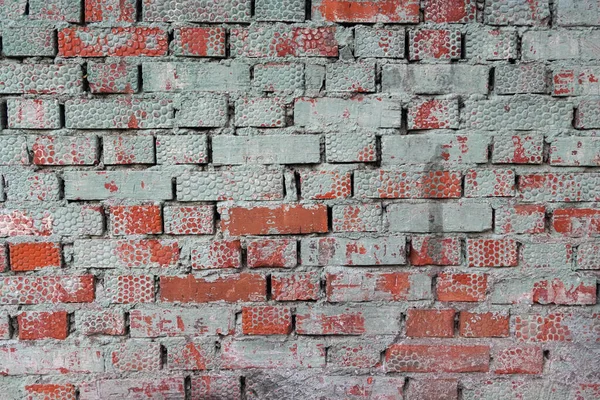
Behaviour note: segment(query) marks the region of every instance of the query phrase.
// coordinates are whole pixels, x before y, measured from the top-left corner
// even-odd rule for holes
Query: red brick
[[[410,31],[409,36],[409,59],[415,61],[425,59],[438,59],[449,60],[460,59],[461,55],[461,33],[457,30],[435,29],[419,29]]]
[[[476,312],[462,311],[459,317],[459,332],[460,336],[473,338],[480,337],[509,337],[509,318],[508,314],[493,312],[480,313]]]
[[[86,27],[70,27],[61,29],[58,33],[59,56],[66,57],[142,56],[162,56],[167,54],[168,46],[168,39],[167,34],[163,29],[155,27],[122,27],[108,28]]]
[[[582,208],[575,209],[575,208],[561,208],[554,210],[552,217],[552,226],[555,232],[574,237],[593,235],[600,233],[600,209]]]
[[[156,234],[162,233],[162,224],[161,207],[158,205],[136,205],[132,206],[112,206],[108,208],[111,216],[111,231],[113,235],[133,235]]]
[[[543,280],[535,282],[533,289],[532,296],[534,303],[548,304],[575,305],[591,305],[596,304],[597,298],[596,282],[595,279],[582,281],[577,280],[573,282],[564,280],[560,278],[556,278],[551,280]]]
[[[221,213],[221,230],[225,233],[231,235],[255,235],[323,233],[328,231],[328,223],[327,206],[320,204],[311,205],[287,204],[286,205],[249,207],[235,206],[225,209]]]
[[[53,303],[86,303],[93,302],[95,294],[94,275],[70,276],[42,276],[38,277],[30,276],[13,276],[0,278],[0,304],[30,304]]]
[[[367,343],[355,344],[343,344],[336,346],[328,347],[328,363],[341,367],[364,368],[380,367],[380,349]]]
[[[518,265],[517,242],[512,239],[467,239],[467,249],[468,265],[471,267],[513,267]]]
[[[429,265],[450,266],[455,266],[460,264],[461,252],[461,240],[458,238],[441,238],[432,236],[411,237],[410,254],[409,258],[412,265],[419,266]]]
[[[439,310],[409,309],[407,313],[406,332],[406,336],[411,337],[433,337],[448,338],[454,336],[454,321],[455,311],[451,309],[445,310]]]
[[[476,0],[428,0],[425,4],[425,11],[424,16],[426,22],[445,23],[461,23],[474,22],[476,15]]]
[[[94,310],[92,311],[76,312],[76,321],[77,331],[81,334],[88,336],[95,335],[103,335],[118,336],[126,334],[125,319],[125,315],[123,311],[117,310]]]
[[[600,342],[600,335],[598,334],[600,327],[600,313],[589,313],[583,314],[579,313],[553,312],[546,315],[539,314],[523,315],[517,315],[514,319],[514,335],[517,340],[529,342],[572,342],[591,343]]]
[[[441,272],[438,276],[436,289],[438,300],[446,302],[474,302],[485,301],[486,297],[486,293],[488,286],[488,274],[450,273],[446,272]]]
[[[248,242],[247,249],[247,264],[249,268],[294,268],[297,264],[297,243],[295,239],[256,239]]]
[[[70,384],[32,384],[25,386],[25,392],[28,394],[26,400],[76,400],[76,387]]]
[[[31,242],[27,243],[9,243],[10,266],[13,271],[31,271],[46,268],[59,268],[61,265],[61,249],[60,244],[48,242]]]
[[[420,19],[420,6],[418,0],[372,0],[368,1],[358,0],[315,0],[312,4],[312,12],[315,19],[333,22],[343,22],[358,23],[362,22],[403,23],[418,23]]]
[[[488,372],[489,368],[490,351],[488,346],[442,345],[424,345],[394,344],[387,349],[385,358],[387,371],[394,372],[433,372],[437,373],[444,372],[452,373],[473,372]]]
[[[307,273],[273,274],[271,282],[271,290],[272,298],[277,301],[285,301],[318,300],[320,296],[320,278],[319,273],[315,272],[305,272]]]
[[[221,27],[183,27],[181,28],[175,28],[174,33],[175,40],[172,44],[172,50],[175,55],[185,56],[208,57],[225,57],[226,51],[225,39],[226,35],[225,29]]]
[[[151,266],[168,267],[174,267],[179,259],[180,249],[179,243],[168,240],[152,239],[138,239],[136,240],[120,240],[116,241],[115,250],[113,254],[117,257],[118,265],[130,268],[135,268]]]
[[[342,272],[338,273],[328,273],[326,276],[326,292],[328,301],[333,302],[356,301],[401,301],[426,299],[430,297],[430,277],[426,275],[408,273],[406,272],[372,272],[359,273]]]
[[[136,22],[136,4],[135,0],[85,0],[85,22]]]
[[[458,400],[458,384],[457,380],[451,379],[410,379],[408,384],[406,393],[409,400]]]
[[[66,311],[46,312],[32,312],[23,312],[17,317],[19,329],[19,340],[57,339],[62,340],[67,339],[68,333],[68,315]]]
[[[195,340],[184,342],[177,342],[167,346],[167,364],[169,369],[174,370],[204,370],[213,369],[216,362],[215,346],[214,342],[205,340]]]
[[[122,275],[118,276],[105,276],[104,281],[104,288],[107,296],[110,302],[119,304],[140,303],[149,303],[155,300],[154,276],[150,275]]]
[[[237,268],[241,267],[241,242],[238,240],[215,240],[210,242],[203,242],[192,247],[191,256],[191,266],[195,269],[214,269]]]
[[[127,399],[170,399],[182,399],[186,397],[185,391],[184,377],[154,377],[152,378],[107,379],[95,379],[90,382],[81,383],[79,387],[81,400],[88,399],[104,399],[112,397]]]
[[[164,276],[160,277],[160,297],[163,302],[178,302],[187,303],[191,302],[200,303],[216,301],[234,302],[243,301],[266,301],[266,281],[264,276],[257,274],[242,273],[238,275],[232,275],[214,278],[196,278],[191,275],[183,276]]]
[[[543,352],[541,347],[537,346],[514,346],[512,347],[504,348],[494,351],[494,365],[493,370],[495,374],[541,374],[543,369]]]
[[[257,306],[253,307],[243,307],[242,312],[242,330],[245,335],[286,335],[292,332],[292,317],[290,308],[286,307],[272,306]]]
[[[457,99],[429,99],[416,101],[409,105],[408,110],[408,130],[414,130],[441,129],[457,129],[459,124],[459,112]]]

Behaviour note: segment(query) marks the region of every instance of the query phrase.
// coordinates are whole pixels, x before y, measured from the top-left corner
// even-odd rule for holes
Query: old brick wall
[[[185,400],[393,400],[600,400],[600,308],[597,304],[600,247],[600,39],[600,2],[589,0],[0,0],[0,201],[0,399],[69,400],[154,399]]]

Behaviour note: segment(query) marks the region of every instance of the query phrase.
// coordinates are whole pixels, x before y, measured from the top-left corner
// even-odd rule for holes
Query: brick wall
[[[335,400],[596,400],[600,399],[600,308],[597,304],[600,249],[600,4],[593,0],[0,0],[0,390],[2,399]]]

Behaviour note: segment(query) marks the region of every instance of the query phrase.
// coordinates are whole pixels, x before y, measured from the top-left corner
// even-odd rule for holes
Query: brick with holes
[[[459,122],[458,99],[424,99],[414,101],[409,105],[408,112],[408,129],[413,130],[440,129],[444,128],[455,129],[459,128]]]
[[[455,310],[451,309],[445,309],[441,310],[433,309],[410,309],[407,311],[406,332],[406,337],[432,337],[449,338],[454,336],[454,326]]]
[[[453,60],[461,58],[461,33],[457,30],[451,30],[419,29],[419,30],[409,30],[409,59],[413,61],[433,59]]]
[[[165,233],[176,235],[197,235],[210,234],[214,233],[214,206],[163,206],[163,214]]]
[[[481,312],[461,311],[459,318],[459,335],[463,337],[468,337],[472,338],[481,337],[508,337],[510,333],[509,330],[509,315],[505,312],[494,312],[490,311],[486,312]]]
[[[374,204],[364,203],[365,204],[337,205],[332,206],[332,227],[334,232],[376,232],[382,230],[382,206],[378,204]]]
[[[153,205],[127,205],[109,206],[111,230],[112,235],[133,235],[156,234],[162,233],[162,215],[160,205],[155,204]]]
[[[320,297],[321,287],[320,274],[314,270],[310,272],[280,273],[272,273],[271,282],[271,294],[273,299],[277,301],[285,301],[318,300]]]
[[[138,84],[139,76],[138,66],[132,63],[122,62],[116,63],[89,63],[87,67],[87,79],[92,93],[136,93],[139,89]]]
[[[485,301],[488,287],[488,274],[466,273],[459,273],[441,272],[438,276],[436,289],[438,300],[444,302],[478,302]]]
[[[249,268],[294,268],[297,264],[297,241],[294,239],[272,239],[267,238],[263,239],[254,239],[247,242],[247,264]]]
[[[68,316],[67,311],[56,311],[52,312],[38,311],[30,311],[19,314],[17,318],[19,329],[19,340],[26,340],[55,339],[62,340],[67,338],[69,329]]]
[[[410,252],[409,259],[411,264],[417,266],[431,265],[452,266],[459,265],[461,260],[461,240],[456,237],[448,237],[444,238],[432,236],[412,236],[410,244]]]
[[[247,301],[266,301],[266,280],[264,275],[249,273],[239,273],[241,274],[225,275],[220,277],[196,278],[192,275],[180,276],[160,276],[160,298],[162,302],[173,303],[202,303],[218,301],[232,302]]]
[[[105,295],[109,302],[115,304],[144,303],[154,302],[155,296],[155,288],[154,277],[150,275],[123,275],[115,276],[111,275],[104,277],[104,285]]]
[[[246,335],[286,335],[292,332],[292,316],[291,309],[287,307],[275,306],[255,306],[251,307],[242,307],[242,332]]]
[[[60,243],[50,242],[24,242],[20,243],[9,243],[9,258],[10,266],[12,271],[32,271],[47,268],[60,268],[62,263],[61,248]]]
[[[386,306],[368,306],[354,307],[339,305],[333,306],[301,306],[296,309],[296,333],[300,335],[398,335],[401,329],[401,311],[397,308]]]
[[[513,267],[518,265],[517,246],[517,242],[512,239],[467,239],[467,249],[468,265],[471,267]]]
[[[476,372],[486,372],[489,370],[490,352],[489,346],[481,345],[442,345],[394,344],[387,349],[385,358],[386,366],[386,370],[392,372],[442,372],[453,373]]]
[[[191,257],[190,262],[193,269],[212,269],[235,268],[241,267],[241,244],[239,240],[216,240],[208,242],[199,242],[191,245]]]

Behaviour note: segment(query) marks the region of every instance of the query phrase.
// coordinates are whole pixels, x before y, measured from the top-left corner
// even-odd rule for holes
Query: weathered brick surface
[[[0,367],[2,399],[339,400],[597,400],[600,396],[596,346],[600,339],[599,286],[600,256],[600,100],[600,5],[591,0],[0,0]]]

